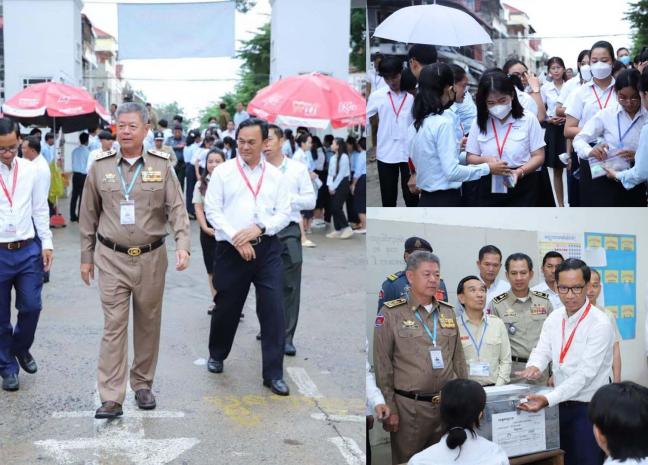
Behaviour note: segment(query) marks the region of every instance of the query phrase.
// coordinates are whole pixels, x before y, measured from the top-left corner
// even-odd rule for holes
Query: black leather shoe
[[[34,359],[30,353],[28,352],[21,354],[14,354],[19,364],[24,371],[30,374],[33,374],[37,372],[37,365]]]
[[[208,371],[214,373],[222,373],[224,365],[223,366],[223,361],[216,360],[212,358],[211,357],[208,361],[207,366]]]
[[[9,374],[11,375],[4,376],[3,379],[2,385],[2,389],[6,391],[16,391],[19,389],[19,385],[18,374]]]
[[[291,356],[295,356],[296,354],[296,349],[293,343],[291,342],[286,342],[285,345],[284,351],[285,355]]]
[[[123,412],[121,404],[111,401],[106,401],[108,402],[103,402],[101,407],[96,410],[95,417],[97,419],[112,419],[117,417],[123,415]]]
[[[146,410],[151,410],[156,408],[156,401],[155,397],[150,389],[138,389],[135,394],[135,399],[137,403],[139,409]]]
[[[264,380],[263,385],[270,388],[273,393],[282,396],[289,396],[289,387],[282,378],[277,380]]]
[[[256,340],[261,340],[261,332],[259,332],[256,336]]]

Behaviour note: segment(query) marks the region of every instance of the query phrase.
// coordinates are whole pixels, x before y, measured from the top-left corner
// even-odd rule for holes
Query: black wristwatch
[[[261,231],[261,235],[264,235],[266,231],[266,230],[265,226],[259,225],[261,224],[256,224],[256,225]]]

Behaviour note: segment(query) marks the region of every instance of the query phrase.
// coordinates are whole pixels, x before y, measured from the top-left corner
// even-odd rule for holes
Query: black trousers
[[[86,177],[86,174],[75,172],[74,171],[72,181],[72,190],[70,206],[70,220],[78,220],[79,213],[83,189]]]
[[[407,185],[410,175],[409,166],[407,162],[396,163],[394,164],[382,162],[378,159],[378,171],[382,203],[382,207],[396,207],[397,203],[399,173],[400,177],[402,194],[407,207],[414,207],[418,205],[418,196],[410,192]]]
[[[194,188],[197,181],[195,170],[195,166],[191,164],[185,164],[186,186],[185,196],[187,212],[192,215],[195,215],[195,208],[192,201]]]
[[[349,182],[348,178],[344,178],[339,184],[331,200],[331,212],[333,219],[335,230],[340,230],[348,227],[348,222],[343,210],[343,208],[349,193]]]
[[[185,165],[184,160],[179,158],[177,163],[174,169],[178,178],[181,188],[184,193],[185,190],[184,184],[185,176]]]
[[[570,207],[577,207],[581,206],[580,201],[580,190],[579,179],[574,175],[580,176],[580,170],[579,159],[575,152],[571,152],[570,156],[572,164],[571,165],[571,170],[567,170],[567,179],[568,199]]]
[[[459,189],[449,189],[447,190],[443,190],[431,192],[422,191],[418,205],[420,207],[461,207],[461,194]]]
[[[212,314],[209,341],[210,356],[217,360],[225,360],[230,353],[242,311],[250,289],[250,284],[254,284],[258,300],[257,308],[262,337],[261,343],[262,353],[262,375],[264,380],[283,379],[283,365],[285,333],[283,294],[283,283],[282,244],[276,236],[262,236],[261,244],[254,246],[256,258],[248,262],[243,259],[238,252],[228,241],[217,241],[214,257],[214,265],[228,272],[213,274],[213,284],[217,292],[214,300],[215,306]]]

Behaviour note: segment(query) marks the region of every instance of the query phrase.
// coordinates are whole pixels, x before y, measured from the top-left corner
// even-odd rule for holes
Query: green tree
[[[252,8],[256,5],[256,0],[236,0],[236,10],[242,13],[246,13]]]
[[[159,119],[166,119],[169,124],[169,127],[171,127],[173,117],[176,115],[184,115],[184,110],[175,100],[173,102],[154,106],[154,109]],[[185,127],[187,122],[183,120],[183,127]]]
[[[366,52],[365,48],[366,32],[366,9],[362,8],[353,9],[351,13],[351,21],[350,44],[351,51],[350,58],[350,67],[354,70],[358,72],[366,71]]]
[[[630,8],[626,13],[625,19],[631,22],[633,45],[633,55],[639,53],[644,46],[648,46],[648,0],[637,0],[630,4]]]

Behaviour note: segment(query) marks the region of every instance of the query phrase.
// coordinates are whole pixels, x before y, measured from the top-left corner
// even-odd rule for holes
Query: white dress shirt
[[[538,112],[538,107],[536,102],[527,92],[521,91],[516,87],[515,89],[517,94],[518,99],[525,111],[533,115],[537,118]]]
[[[282,163],[279,168],[285,179],[287,189],[290,200],[291,213],[290,214],[290,221],[298,224],[301,220],[301,210],[311,210],[315,208],[316,200],[316,194],[312,184],[308,170],[304,164],[284,156]]]
[[[447,433],[442,437],[439,442],[431,446],[416,454],[409,460],[408,465],[509,465],[509,460],[507,454],[500,446],[478,435],[475,438],[469,430],[465,430],[467,438],[463,445],[454,449],[449,449],[446,443]]]
[[[408,130],[413,121],[412,111],[413,97],[406,92],[394,93],[388,87],[384,87],[371,94],[367,102],[367,119],[376,114],[379,118],[376,153],[377,159],[382,162],[394,164],[408,161]]]
[[[648,181],[648,125],[644,125],[641,130],[638,145],[635,156],[635,163],[633,167],[623,171],[616,173],[616,178],[623,184],[624,188],[629,190],[642,183]]]
[[[541,88],[540,92],[543,103],[547,106],[547,110],[546,114],[548,118],[556,116],[556,106],[558,101],[560,97],[561,89],[565,86],[564,82],[560,89],[556,87],[555,83],[552,81],[547,81]]]
[[[533,291],[537,291],[546,293],[549,295],[549,299],[552,305],[553,309],[556,309],[563,306],[563,305],[557,293],[550,288],[544,280],[530,289]]]
[[[240,112],[235,112],[233,120],[234,124],[237,129],[240,124],[240,123],[246,120],[250,117],[248,113],[244,110]]]
[[[53,249],[52,234],[49,228],[49,210],[47,199],[49,188],[44,190],[44,181],[39,180],[39,170],[36,164],[26,159],[15,157],[10,170],[4,163],[0,163],[0,174],[10,196],[14,187],[14,173],[17,167],[18,171],[15,189],[12,199],[13,208],[2,189],[0,189],[0,242],[14,242],[33,238],[37,232],[42,244],[42,249]],[[6,230],[10,224],[15,226],[15,232],[10,232]],[[34,223],[36,227],[36,232],[34,231]]]
[[[642,128],[648,119],[648,111],[642,106],[633,119],[619,104],[610,105],[605,109],[596,113],[593,117],[586,122],[579,133],[574,139],[573,145],[580,159],[587,159],[592,149],[589,142],[603,142],[609,145],[609,149],[626,149],[636,151],[639,145],[639,140]]]
[[[526,366],[533,366],[543,371],[552,362],[556,389],[545,395],[550,406],[566,401],[590,402],[595,392],[601,387],[609,383],[609,375],[612,363],[612,351],[614,340],[614,331],[606,314],[598,308],[591,306],[589,313],[580,323],[575,333],[570,347],[561,365],[560,354],[563,342],[562,324],[565,320],[564,343],[565,345],[590,301],[586,300],[585,304],[574,314],[568,318],[564,307],[560,307],[552,312],[544,322],[537,346],[533,349]]]
[[[32,162],[36,167],[37,173],[36,180],[37,188],[39,191],[39,195],[45,195],[46,199],[48,197],[50,188],[51,180],[51,172],[50,167],[47,161],[43,155],[39,154]]]
[[[595,84],[593,80],[585,83],[577,90],[573,92],[569,97],[566,104],[566,114],[579,120],[579,127],[581,128],[599,111],[608,107],[615,107],[617,103],[616,93],[614,89],[615,81],[613,77],[610,84],[606,89],[602,89]]]
[[[487,121],[484,135],[477,124],[473,125],[469,134],[466,147],[466,152],[482,156],[499,157],[497,142],[493,128],[493,120],[496,128],[500,146],[504,145],[503,152],[501,159],[507,162],[510,168],[517,168],[528,162],[531,157],[531,153],[545,146],[544,131],[541,127],[537,117],[526,110],[521,118],[515,119],[510,114],[504,122],[490,116]],[[505,144],[503,142],[510,124],[511,129]]]
[[[367,71],[367,79],[371,86],[371,91],[372,95],[375,91],[388,86],[384,80],[373,68]]]
[[[258,165],[252,170],[239,156],[223,163],[215,168],[211,176],[208,188],[205,197],[205,211],[207,219],[214,228],[216,241],[227,241],[231,243],[234,235],[241,230],[256,224],[266,228],[265,235],[270,236],[275,235],[289,223],[291,210],[290,199],[282,174],[278,169],[262,159]],[[256,200],[239,170],[239,163],[251,186],[256,191],[260,179],[263,173],[263,181]]]

